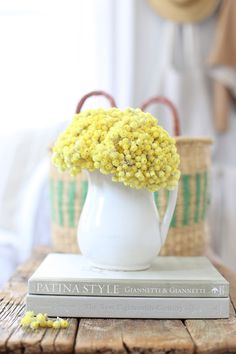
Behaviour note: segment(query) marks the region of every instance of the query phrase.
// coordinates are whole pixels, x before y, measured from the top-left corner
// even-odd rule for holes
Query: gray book
[[[28,291],[30,294],[53,295],[88,296],[157,297],[229,297],[229,284],[210,262],[206,257],[157,257],[152,266],[148,270],[131,272],[109,271],[98,269],[91,266],[82,255],[66,254],[49,254],[28,281]]]
[[[31,310],[37,313],[46,313],[50,316],[100,318],[128,318],[183,319],[229,318],[229,298],[168,298],[114,297],[100,297],[92,296],[88,297],[82,296],[63,296],[41,295],[27,295],[26,303],[27,305],[27,310]]]

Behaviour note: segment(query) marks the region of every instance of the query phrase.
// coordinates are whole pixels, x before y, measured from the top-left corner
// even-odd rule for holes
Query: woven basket
[[[211,161],[211,153],[210,149],[212,142],[210,138],[194,137],[180,137],[180,128],[178,114],[175,107],[167,98],[156,96],[144,102],[140,109],[144,110],[150,105],[154,103],[159,103],[164,104],[170,108],[172,113],[177,150],[180,156],[180,165],[181,175],[179,185],[177,201],[175,211],[171,223],[166,242],[161,250],[160,255],[196,256],[205,254],[208,243],[208,232],[207,213],[210,196],[209,189],[209,172]],[[155,201],[162,218],[167,207],[168,191],[162,190],[154,193]]]
[[[195,256],[202,255],[205,253],[208,241],[208,226],[206,218],[209,200],[209,171],[211,158],[210,149],[212,141],[207,138],[198,138],[182,137],[176,136],[176,143],[177,149],[180,156],[180,166],[181,174],[177,202],[175,212],[170,227],[167,239],[161,250],[161,255],[172,255]],[[72,177],[67,173],[61,173],[51,164],[50,175],[50,183],[52,218],[52,231],[53,247],[54,251],[60,252],[79,253],[77,241],[77,226],[80,214],[87,195],[88,183],[83,173],[76,177]],[[159,97],[155,97],[143,104],[141,108],[144,110],[150,103],[160,103],[168,105],[171,109],[173,114],[175,135],[179,135],[180,130],[177,112],[171,102],[164,98]],[[155,201],[162,218],[166,208],[168,197],[168,191],[162,190],[154,193]],[[77,108],[77,112],[81,110],[82,105],[80,103]]]
[[[177,137],[176,140],[177,149],[180,155],[180,163],[181,177],[179,183],[178,197],[174,215],[172,220],[167,239],[159,254],[164,255],[196,256],[205,254],[208,242],[208,224],[206,219],[209,200],[209,177],[210,155],[210,148],[212,141],[206,138],[193,138]],[[157,197],[157,205],[161,215],[163,215],[167,204],[167,194],[160,190]]]
[[[61,173],[51,164],[50,171],[50,194],[51,198],[52,232],[52,240],[53,250],[56,252],[75,253],[79,252],[77,241],[77,226],[79,218],[87,193],[88,183],[83,173],[76,177],[71,177],[67,172]]]

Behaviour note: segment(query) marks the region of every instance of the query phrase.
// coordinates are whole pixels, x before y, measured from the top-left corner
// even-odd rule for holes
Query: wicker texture
[[[50,174],[50,188],[52,225],[52,240],[53,250],[56,252],[75,253],[79,252],[77,241],[77,226],[79,218],[87,193],[88,183],[83,173],[76,177],[72,177],[67,173],[60,173],[51,163]]]
[[[180,161],[181,178],[180,178],[178,195],[176,207],[167,239],[161,250],[161,255],[171,255],[196,256],[204,254],[206,250],[208,241],[208,233],[207,212],[209,201],[209,186],[210,152],[211,140],[206,138],[194,138],[176,137],[177,148],[180,155]],[[168,195],[163,190],[158,193],[157,204],[162,217],[166,208]]]

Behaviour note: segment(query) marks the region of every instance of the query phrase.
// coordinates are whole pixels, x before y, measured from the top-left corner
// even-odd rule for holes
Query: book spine
[[[81,282],[57,281],[56,282],[50,281],[33,281],[29,281],[28,288],[30,294],[53,295],[68,295],[72,296],[76,295],[83,296],[106,296],[135,297],[214,297],[229,297],[229,288],[228,284],[218,283],[194,283],[188,282],[174,283],[159,283],[158,285],[154,282],[125,282],[101,282],[103,281],[95,282],[87,282],[79,281]]]
[[[171,319],[206,318],[228,318],[229,314],[229,298],[216,298],[212,299],[206,298],[188,298],[184,299],[178,298],[139,298],[111,297],[60,296],[34,295],[28,295],[26,301],[27,309],[39,313],[46,313],[50,316],[77,317],[106,318],[167,318]]]

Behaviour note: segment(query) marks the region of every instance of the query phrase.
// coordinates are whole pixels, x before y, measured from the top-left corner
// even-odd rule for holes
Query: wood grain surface
[[[117,319],[69,319],[69,327],[65,329],[40,329],[36,331],[21,328],[19,321],[25,310],[25,297],[27,289],[27,280],[49,251],[45,248],[38,248],[27,262],[21,265],[13,276],[0,293],[0,353],[30,353],[105,353],[148,353],[169,354],[176,353],[180,354],[197,353],[236,353],[236,319],[235,315],[236,305],[236,275],[220,263],[215,264],[219,270],[230,283],[231,308],[229,319],[209,320],[139,320]]]

